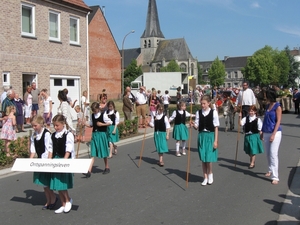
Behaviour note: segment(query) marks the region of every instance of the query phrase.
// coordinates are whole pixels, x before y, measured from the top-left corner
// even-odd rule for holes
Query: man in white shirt
[[[256,104],[256,100],[255,96],[253,92],[249,87],[248,89],[248,82],[244,82],[243,85],[243,91],[242,89],[239,93],[235,104],[239,107],[241,106],[242,108],[242,118],[246,117],[249,113],[250,106]]]
[[[141,86],[139,92],[137,92],[136,97],[136,114],[139,120],[140,116],[142,116],[142,122],[141,126],[144,127],[146,127],[146,119],[147,101],[146,88],[143,86]]]

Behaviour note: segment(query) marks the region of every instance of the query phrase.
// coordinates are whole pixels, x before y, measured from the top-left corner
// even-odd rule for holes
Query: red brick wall
[[[106,89],[106,93],[108,94],[108,99],[116,99],[120,96],[121,92],[121,57],[119,52],[118,47],[115,42],[113,36],[103,15],[99,8],[89,25],[89,69],[90,83],[89,87],[90,95],[91,100],[96,100],[97,95],[102,92],[102,89]]]

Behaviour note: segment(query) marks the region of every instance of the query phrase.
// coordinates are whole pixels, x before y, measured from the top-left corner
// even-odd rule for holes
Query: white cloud
[[[281,27],[277,27],[276,29],[281,32],[293,35],[299,37],[300,37],[300,28],[298,27],[294,27],[280,26]]]
[[[260,8],[261,7],[258,2],[254,2],[251,4],[251,8]]]

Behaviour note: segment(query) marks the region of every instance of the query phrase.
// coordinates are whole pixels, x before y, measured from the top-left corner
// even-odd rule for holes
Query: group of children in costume
[[[52,159],[61,158],[67,159],[74,158],[74,134],[68,130],[68,125],[64,116],[59,114],[52,119],[52,121],[55,131],[52,135],[44,126],[44,118],[38,115],[33,118],[31,124],[34,130],[34,133],[31,138],[30,154],[30,158],[38,157],[44,159],[48,158]],[[105,167],[103,174],[109,173],[110,169],[108,165],[108,158],[111,157],[112,153],[117,154],[117,147],[115,144],[119,139],[117,126],[119,122],[119,114],[115,109],[115,104],[111,101],[107,103],[108,109],[106,112],[101,113],[99,102],[94,102],[91,106],[92,113],[90,123],[83,122],[84,120],[79,121],[79,126],[89,126],[93,128],[91,143],[91,154],[92,162],[88,171],[84,174],[86,177],[90,177],[95,157],[104,158]],[[58,199],[54,193],[54,191],[58,191],[61,203],[61,207],[55,210],[55,214],[63,213],[67,213],[71,210],[73,201],[68,194],[68,189],[73,188],[73,174],[69,173],[56,173],[34,172],[33,179],[34,184],[43,185],[46,198],[46,203],[42,209],[54,209],[58,201]]]
[[[156,113],[152,115],[150,126],[154,127],[154,142],[159,158],[157,164],[162,167],[164,166],[163,154],[169,152],[167,140],[169,139],[170,123],[174,120],[173,137],[176,141],[176,156],[186,155],[186,142],[189,138],[188,129],[186,125],[186,118],[191,117],[195,117],[195,121],[190,121],[190,125],[198,130],[198,151],[199,157],[202,162],[203,177],[202,186],[213,183],[212,163],[217,162],[218,156],[218,128],[220,124],[218,113],[211,105],[211,97],[205,94],[201,101],[201,109],[194,114],[187,113],[185,102],[179,102],[178,109],[173,112],[169,119],[164,113],[164,106],[161,104],[157,104]],[[107,104],[107,111],[102,112],[98,102],[94,102],[91,106],[92,113],[88,124],[84,119],[78,121],[79,130],[84,130],[84,126],[88,126],[92,127],[92,136],[90,145],[92,162],[85,176],[90,178],[95,157],[104,159],[105,168],[102,174],[108,174],[110,171],[108,160],[113,154],[117,154],[117,146],[114,144],[119,141],[119,137],[117,125],[120,119],[119,113],[115,110],[114,102],[110,101]],[[33,136],[31,137],[30,158],[37,156],[39,158],[53,158],[51,159],[63,158],[67,159],[74,158],[74,135],[68,131],[68,125],[65,118],[61,115],[56,115],[52,121],[54,126],[55,132],[51,134],[44,126],[44,119],[40,116],[35,116],[31,123],[34,130]],[[72,207],[72,201],[67,190],[73,187],[73,174],[67,173],[50,173],[34,172],[34,184],[43,185],[47,201],[42,209],[54,209],[58,201],[54,191],[58,191],[61,203],[61,207],[54,211],[56,213],[66,213],[70,211]],[[256,110],[255,106],[250,106],[249,116],[241,119],[240,124],[245,127],[245,133],[244,150],[250,157],[250,161],[249,170],[255,167],[255,155],[263,152],[262,144],[260,138],[262,123],[260,119],[256,117]],[[8,119],[7,121],[14,125],[13,108],[9,108]],[[75,107],[75,110],[80,112],[80,107]],[[5,134],[1,133],[1,137]]]

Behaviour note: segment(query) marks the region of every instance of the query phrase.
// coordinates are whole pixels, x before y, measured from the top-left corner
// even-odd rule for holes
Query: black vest
[[[45,151],[45,135],[47,132],[51,133],[46,129],[44,129],[43,133],[40,139],[41,140],[36,140],[38,139],[34,138],[34,144],[36,152],[38,156],[38,158],[41,158],[42,155]]]
[[[211,109],[208,115],[206,116],[203,115],[201,110],[198,111],[199,117],[198,131],[200,132],[204,130],[205,128],[208,131],[213,132],[215,131],[213,121],[213,111],[215,110]]]
[[[54,158],[56,156],[60,156],[58,157],[63,158],[65,156],[66,150],[66,144],[67,136],[69,132],[67,131],[61,136],[63,137],[57,138],[55,136],[56,132],[52,134],[51,138],[53,143],[53,153],[52,158]],[[69,157],[70,159],[71,157],[71,153]]]
[[[258,118],[257,118],[251,122],[250,121],[249,116],[246,117],[245,129],[245,133],[249,133],[251,131],[253,133],[259,133],[258,126]]]
[[[157,120],[156,120],[154,116],[154,128],[155,132],[159,131],[164,132],[166,132],[165,117],[165,115],[163,115],[161,119]]]
[[[177,111],[179,110],[176,110],[175,125],[184,124],[185,124],[186,120],[186,115],[185,110],[183,110],[183,114],[181,114]]]
[[[115,109],[114,113],[109,115],[108,112],[109,114],[109,110],[107,110],[107,114],[108,116],[112,121],[113,122],[112,125],[115,125],[116,113],[117,112]]]
[[[104,122],[104,118],[103,120],[104,113],[100,113],[102,114],[99,116],[100,117],[96,119],[94,114],[92,114],[92,118],[93,128],[92,132],[106,132],[107,130],[107,126],[97,126],[97,122],[105,123]]]

